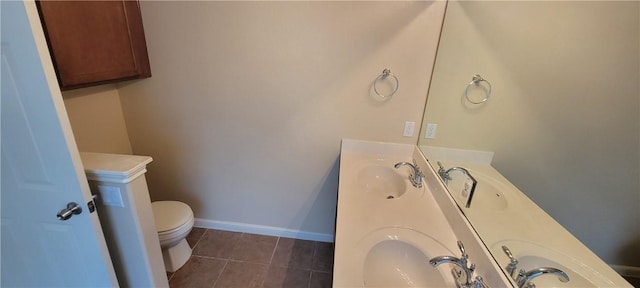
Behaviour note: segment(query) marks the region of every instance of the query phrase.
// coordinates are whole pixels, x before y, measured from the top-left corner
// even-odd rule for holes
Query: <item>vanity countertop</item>
[[[336,228],[333,287],[389,286],[389,282],[375,282],[387,276],[371,274],[385,274],[384,265],[393,261],[396,252],[401,253],[403,249],[409,249],[407,255],[419,254],[426,258],[416,258],[414,262],[420,268],[416,274],[437,273],[428,277],[437,277],[441,274],[445,282],[435,286],[455,287],[450,272],[452,265],[440,265],[436,269],[427,264],[429,258],[445,255],[459,257],[461,253],[456,243],[458,238],[425,182],[422,188],[414,188],[408,179],[411,170],[407,167],[393,168],[397,162],[410,162],[417,157],[422,157],[415,145],[371,142],[343,139],[340,163],[340,171]],[[399,272],[409,281],[419,281],[410,272],[406,272],[403,263],[395,263]],[[482,265],[475,255],[479,255],[475,251],[468,261]],[[469,243],[464,243],[473,249],[480,246]],[[492,281],[500,276],[487,275]],[[383,264],[375,263],[376,257],[380,258]],[[421,159],[419,166],[427,164]],[[377,189],[377,185],[383,185],[384,189]],[[396,193],[392,191],[407,191],[403,193]],[[387,251],[385,247],[394,247]],[[383,254],[375,254],[379,251]]]

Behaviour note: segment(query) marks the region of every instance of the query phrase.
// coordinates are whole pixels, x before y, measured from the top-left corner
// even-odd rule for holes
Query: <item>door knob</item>
[[[82,209],[77,203],[73,202],[69,202],[66,208],[59,211],[57,215],[58,219],[62,221],[68,220],[70,218],[74,215],[77,215],[82,213]]]

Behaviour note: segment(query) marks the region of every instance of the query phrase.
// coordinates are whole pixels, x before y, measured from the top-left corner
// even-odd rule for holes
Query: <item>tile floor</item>
[[[333,253],[333,244],[329,243],[310,241],[200,228],[194,228],[186,239],[193,249],[193,254],[189,261],[180,269],[174,273],[167,273],[170,287],[209,288],[233,287],[244,288],[269,288],[273,287],[312,288],[331,287],[332,281]]]

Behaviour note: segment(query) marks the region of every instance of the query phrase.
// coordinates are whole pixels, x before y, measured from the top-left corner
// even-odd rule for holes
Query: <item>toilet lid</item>
[[[177,201],[157,201],[152,203],[152,208],[157,232],[161,232],[175,229],[183,225],[193,218],[193,213],[190,207],[184,203]]]

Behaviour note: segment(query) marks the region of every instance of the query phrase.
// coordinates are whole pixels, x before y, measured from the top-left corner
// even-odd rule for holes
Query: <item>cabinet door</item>
[[[137,1],[37,1],[40,15],[58,77],[59,84],[63,90],[89,86],[130,79],[150,77],[151,75],[139,4]]]

